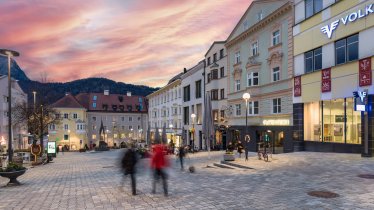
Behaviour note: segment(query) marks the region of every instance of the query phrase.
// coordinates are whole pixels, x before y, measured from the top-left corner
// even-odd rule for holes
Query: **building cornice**
[[[225,45],[226,48],[228,48],[238,43],[246,38],[253,33],[262,29],[268,24],[273,21],[277,19],[280,16],[291,10],[292,10],[293,6],[292,2],[288,2],[282,6],[278,9],[266,17],[262,20],[251,27],[242,33],[232,40],[227,42]]]
[[[146,96],[147,100],[148,99],[151,97],[155,96],[164,92],[171,89],[176,86],[180,85],[181,83],[181,79],[178,79],[173,82],[167,85],[152,93]]]

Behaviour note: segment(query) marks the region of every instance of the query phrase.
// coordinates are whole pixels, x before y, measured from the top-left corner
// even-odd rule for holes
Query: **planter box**
[[[17,179],[17,177],[21,176],[22,175],[26,172],[26,168],[25,170],[10,172],[0,172],[0,176],[3,177],[5,177],[9,179],[10,180],[8,184],[6,185],[9,186],[16,185],[20,185],[20,184]]]
[[[234,161],[235,159],[235,155],[233,154],[224,154],[223,159],[224,157],[224,161]]]

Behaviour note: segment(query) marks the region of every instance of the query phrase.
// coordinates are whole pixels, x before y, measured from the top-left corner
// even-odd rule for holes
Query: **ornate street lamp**
[[[245,135],[248,135],[248,128],[246,127],[248,127],[247,123],[248,125],[247,121],[248,119],[248,102],[250,98],[250,94],[248,93],[244,93],[243,96],[244,101],[245,99],[246,107],[246,124],[245,131]]]
[[[11,102],[11,67],[10,69],[11,61],[11,57],[16,57],[20,55],[18,52],[12,50],[4,49],[0,49],[0,55],[6,56],[8,59],[8,158],[9,162],[12,162],[13,153],[12,146],[12,139],[13,141],[12,132],[12,121]]]

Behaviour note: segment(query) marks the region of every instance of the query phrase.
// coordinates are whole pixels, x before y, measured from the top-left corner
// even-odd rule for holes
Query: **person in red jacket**
[[[164,150],[165,148],[161,145],[155,145],[152,158],[151,161],[151,166],[154,171],[154,178],[152,188],[152,193],[156,193],[156,180],[157,182],[160,178],[161,177],[163,183],[164,193],[165,196],[168,196],[167,183],[167,175],[165,171],[165,168],[168,167],[168,162],[166,156],[165,158]]]

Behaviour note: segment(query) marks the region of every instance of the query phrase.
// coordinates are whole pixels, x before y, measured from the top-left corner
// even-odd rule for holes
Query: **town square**
[[[373,113],[374,99],[373,69],[374,47],[374,0],[228,0],[210,1],[188,0],[184,1],[166,0],[81,0],[34,0],[0,1],[0,83],[0,209],[335,209],[374,209],[374,117]]]

